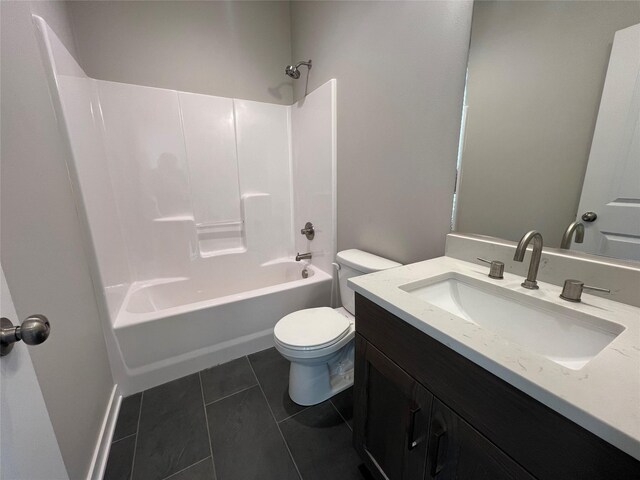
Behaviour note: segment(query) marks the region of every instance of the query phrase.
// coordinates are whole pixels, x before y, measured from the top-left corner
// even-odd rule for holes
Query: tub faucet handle
[[[309,240],[313,240],[315,235],[315,230],[313,224],[310,222],[306,222],[306,223],[303,229],[301,229],[301,234],[305,236]]]

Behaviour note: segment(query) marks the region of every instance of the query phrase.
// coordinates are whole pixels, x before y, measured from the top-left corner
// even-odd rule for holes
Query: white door
[[[68,477],[28,350],[27,346],[22,342],[17,342],[9,354],[0,358],[0,480],[68,480]],[[20,323],[15,310],[3,272],[0,265],[1,282],[0,299],[0,315],[9,319],[16,325]]]
[[[583,244],[572,244],[575,249],[611,257],[640,260],[640,24],[618,31],[615,35],[595,129],[578,212],[578,220],[583,222],[586,230]],[[582,217],[586,212],[596,212],[597,218],[592,222],[585,221]]]

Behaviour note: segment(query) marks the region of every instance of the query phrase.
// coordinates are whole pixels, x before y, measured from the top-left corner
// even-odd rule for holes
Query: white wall
[[[1,261],[20,320],[33,313],[45,313],[51,321],[52,331],[47,341],[30,352],[43,395],[69,476],[73,479],[86,478],[113,384],[86,254],[83,241],[83,233],[76,209],[66,163],[70,155],[68,147],[59,131],[32,22],[29,2],[4,2],[0,3],[1,31],[1,209]]]
[[[111,175],[112,186],[121,216],[122,226],[134,280],[143,280],[165,276],[186,275],[191,250],[188,238],[175,234],[176,222],[157,224],[156,220],[186,216],[193,230],[193,216],[186,154],[177,92],[164,89],[150,88],[120,83],[96,81],[104,126],[104,140],[106,151],[106,159]],[[170,236],[176,241],[176,235],[181,241],[170,247]],[[83,158],[75,158],[76,162],[82,162]]]
[[[104,123],[104,137],[113,190],[119,207],[134,280],[139,281],[163,277],[194,276],[196,268],[216,268],[216,256],[225,254],[254,255],[254,265],[291,254],[291,189],[288,108],[284,106],[202,95],[190,95],[175,91],[114,82],[96,81]],[[265,209],[258,219],[248,204],[255,201],[254,194],[261,194]],[[83,135],[73,135],[74,143]]]
[[[336,213],[335,171],[336,167],[336,128],[335,115],[336,81],[330,80],[291,107],[292,141],[292,162],[294,202],[294,230],[296,252],[311,252],[313,256],[311,263],[332,275],[336,251],[336,240],[335,235]],[[314,224],[315,235],[313,240],[309,240],[299,232],[309,220]]]
[[[443,255],[445,236],[449,229],[472,6],[470,2],[334,2],[311,1],[291,3],[293,60],[313,59],[309,80],[309,92],[333,77],[337,79],[338,249],[359,248],[405,263]],[[305,72],[294,85],[296,101],[302,97],[305,84]]]
[[[558,247],[567,224],[575,220],[613,38],[616,31],[640,22],[640,2],[612,1],[569,2],[565,1],[479,1],[474,6],[467,92],[468,109],[457,221],[457,231],[489,235],[516,241],[527,231],[535,228],[543,234],[545,245]]]
[[[60,115],[69,137],[75,160],[68,165],[81,195],[77,200],[86,214],[98,265],[100,287],[108,292],[109,313],[113,322],[131,282],[167,277],[193,277],[215,266],[220,254],[247,254],[252,256],[254,265],[293,255],[290,131],[290,108],[278,105],[91,79],[75,61],[54,32],[43,21],[41,38],[51,66],[52,88],[60,93]],[[233,233],[226,224],[238,224]]]
[[[292,219],[292,186],[290,140],[290,108],[278,105],[234,99],[240,188],[245,208],[244,217],[252,220],[246,225],[247,249],[260,251],[262,260],[293,256]],[[249,212],[256,212],[252,219]],[[251,235],[253,229],[256,233]]]
[[[291,80],[283,74],[285,66],[291,62],[291,43],[289,1],[72,1],[68,3],[80,62],[88,76],[98,79],[214,95],[290,105],[292,101]]]
[[[85,201],[76,204],[90,225],[89,233],[94,247],[89,254],[96,256],[94,268],[98,268],[99,276],[94,279],[97,291],[106,290],[108,308],[112,315],[118,310],[132,280],[132,276],[115,195],[111,186],[111,174],[109,170],[103,139],[103,125],[97,87],[93,80],[87,77],[65,46],[47,24],[37,19],[35,23],[42,52],[46,58],[55,58],[52,62],[43,61],[52,93],[59,89],[60,95],[52,95],[55,106],[59,100],[65,114],[59,116],[61,133],[69,137],[72,156],[83,160],[79,162],[67,162],[73,186]],[[76,178],[84,178],[86,182],[78,183]]]

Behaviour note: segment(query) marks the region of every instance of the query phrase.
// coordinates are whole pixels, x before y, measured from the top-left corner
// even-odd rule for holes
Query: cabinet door
[[[405,372],[369,343],[359,334],[356,338],[356,355],[354,395],[354,443],[364,462],[375,477],[382,480],[420,480],[424,478],[429,418],[433,396]]]
[[[450,479],[463,480],[502,480],[511,479],[534,480],[532,476],[456,414],[438,400],[434,398],[431,416],[425,479],[446,480]]]

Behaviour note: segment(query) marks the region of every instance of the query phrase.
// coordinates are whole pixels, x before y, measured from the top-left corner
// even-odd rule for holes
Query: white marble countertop
[[[489,279],[487,267],[447,257],[434,259],[349,279],[349,286],[357,292],[522,391],[632,456],[640,461],[640,308],[608,300],[584,293],[581,303],[571,303],[559,299],[561,287],[539,281],[540,290],[529,290],[521,287],[522,277],[506,273],[503,280]],[[399,288],[403,284],[454,272],[479,280],[607,320],[624,326],[625,330],[581,369],[573,370],[506,340],[494,332],[469,322],[435,306]]]

